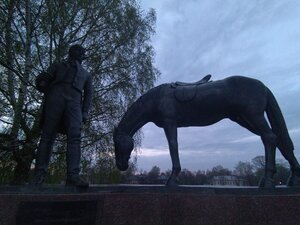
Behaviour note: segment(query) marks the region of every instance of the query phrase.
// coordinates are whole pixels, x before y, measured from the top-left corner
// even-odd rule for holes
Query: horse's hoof
[[[261,178],[261,179],[259,183],[259,188],[275,188],[275,183],[274,179],[270,178],[266,178],[265,177]]]
[[[300,187],[300,177],[296,175],[292,174],[291,173],[290,177],[289,177],[287,182],[287,186],[292,187]]]

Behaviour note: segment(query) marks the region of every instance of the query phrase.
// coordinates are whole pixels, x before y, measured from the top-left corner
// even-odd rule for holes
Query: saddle
[[[171,87],[175,89],[174,92],[174,96],[178,102],[185,102],[190,101],[195,97],[197,89],[197,86],[205,83],[210,82],[211,75],[209,74],[208,74],[200,80],[196,82],[192,83],[179,82],[179,81],[176,82],[171,84]]]

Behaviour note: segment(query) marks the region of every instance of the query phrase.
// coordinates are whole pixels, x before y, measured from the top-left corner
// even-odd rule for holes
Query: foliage
[[[245,162],[239,161],[235,167],[233,174],[244,178],[248,181],[249,185],[257,185],[258,183],[257,176],[255,176],[254,167],[250,162]]]
[[[197,184],[197,179],[195,178],[197,178],[194,173],[186,169],[183,169],[179,175],[179,182],[180,184],[193,185]]]
[[[224,166],[219,165],[214,167],[213,166],[212,170],[208,170],[206,173],[210,180],[211,179],[212,179],[213,176],[222,176],[231,175],[232,173],[229,169],[222,167]]]
[[[286,183],[287,179],[288,178],[290,174],[290,170],[288,165],[287,162],[283,161],[278,161],[276,164],[276,171],[277,169],[275,176],[274,175],[275,183],[278,185],[284,185]]]
[[[34,84],[35,77],[52,63],[66,58],[68,47],[73,44],[82,44],[87,50],[87,59],[84,66],[90,71],[93,77],[94,89],[94,98],[89,120],[85,126],[82,139],[83,153],[83,169],[85,173],[95,164],[95,157],[102,154],[109,155],[112,150],[112,130],[129,104],[140,95],[152,87],[159,74],[158,70],[153,65],[154,52],[149,40],[154,32],[154,26],[156,19],[154,9],[144,13],[135,0],[115,0],[107,1],[103,0],[95,1],[88,0],[66,1],[55,0],[51,1],[37,0],[5,0],[0,2],[0,47],[1,51],[0,58],[0,132],[8,135],[10,149],[0,148],[0,165],[7,163],[14,172],[13,181],[17,183],[23,183],[28,181],[40,133],[39,126],[40,106],[42,102],[42,95],[36,91]],[[65,162],[63,155],[65,150],[64,137],[59,137],[55,148],[52,162],[49,172],[53,175],[49,182],[59,182],[62,178]],[[110,161],[110,156],[103,159]]]
[[[160,173],[160,168],[157,166],[153,166],[151,170],[149,171],[147,175],[147,179],[149,180],[149,183],[158,183],[158,179],[160,175],[161,171]]]
[[[233,171],[224,167],[220,165],[214,167],[210,170],[204,171],[199,170],[199,171],[194,172],[187,169],[183,169],[179,175],[179,184],[190,185],[206,185],[211,184],[211,181],[214,176],[227,176],[231,175],[236,176],[245,180],[251,186],[257,186],[259,182],[263,175],[264,169],[264,156],[257,156],[250,162],[245,162],[239,161],[236,165]],[[127,177],[127,183],[131,183],[133,182],[143,184],[162,184],[166,182],[168,177],[171,173],[171,171],[162,172],[158,166],[154,166],[148,173],[146,171],[136,174]],[[288,165],[285,161],[279,160],[276,162],[277,172],[274,177],[276,185],[284,185],[287,181],[290,171]]]

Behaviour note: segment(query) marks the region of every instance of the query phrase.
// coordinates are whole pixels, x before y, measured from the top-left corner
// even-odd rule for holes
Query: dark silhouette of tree
[[[245,162],[239,161],[235,168],[233,172],[233,174],[245,179],[248,181],[249,185],[257,185],[257,180],[255,176],[254,170],[254,166],[249,162]]]
[[[207,184],[209,183],[208,178],[205,172],[203,171],[199,171],[201,170],[197,171],[195,175],[196,183],[198,185],[202,185]]]
[[[158,179],[160,175],[160,168],[157,166],[153,166],[151,170],[148,173],[147,177],[147,181],[150,183],[159,183]]]
[[[287,162],[282,160],[278,160],[276,163],[276,173],[274,177],[276,185],[286,185],[286,183],[290,174],[290,171],[289,166]]]
[[[263,156],[257,156],[251,160],[252,163],[248,162],[242,162],[240,161],[236,166],[234,172],[234,174],[242,177],[246,179],[249,183],[249,185],[256,186],[257,186],[260,180],[264,175],[265,167],[264,169],[265,161],[265,157]],[[276,186],[277,185],[285,185],[290,173],[290,170],[288,165],[287,162],[282,160],[278,160],[276,163],[276,172],[274,177]]]
[[[265,157],[263,156],[256,156],[256,157],[252,159],[252,162],[251,160],[254,169],[255,177],[255,181],[256,185],[259,183],[260,179],[264,176],[265,168]]]
[[[0,133],[9,135],[5,141],[10,143],[9,148],[0,148],[0,161],[4,168],[14,172],[13,182],[20,184],[28,181],[40,134],[39,119],[41,111],[42,95],[36,91],[34,83],[35,77],[52,63],[66,58],[69,46],[73,44],[82,44],[87,50],[88,59],[84,63],[93,76],[94,88],[94,97],[92,110],[83,133],[82,143],[83,151],[83,172],[88,173],[89,167],[93,165],[98,152],[104,152],[112,158],[112,131],[127,107],[139,96],[153,86],[159,72],[153,65],[154,52],[150,40],[153,34],[156,17],[154,10],[142,11],[137,1],[131,0],[89,1],[83,0],[74,1],[68,0],[37,1],[27,0],[22,1],[14,0],[2,0],[0,4],[0,46],[2,50],[0,56]],[[62,155],[65,151],[63,137],[59,137],[54,149],[51,168],[51,174],[61,174],[57,171],[65,167]]]
[[[208,171],[206,173],[209,178],[212,178],[214,176],[222,176],[231,175],[232,173],[233,172],[228,169],[223,167],[224,166],[219,165],[214,167],[210,170],[206,170]]]
[[[193,185],[197,184],[196,179],[196,178],[195,174],[190,171],[187,169],[183,169],[179,175],[178,177],[180,185],[181,184],[189,185]]]

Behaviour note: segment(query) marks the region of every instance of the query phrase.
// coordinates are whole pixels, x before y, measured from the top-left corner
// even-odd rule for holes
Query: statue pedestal
[[[0,186],[0,224],[11,225],[45,225],[49,224],[112,225],[190,225],[205,224],[228,225],[232,224],[251,225],[268,224],[277,225],[300,224],[300,188],[292,188],[278,187],[271,190],[267,190],[250,187],[242,187],[238,188],[230,187],[200,186],[181,186],[174,188],[168,188],[164,186],[116,185],[100,185],[91,187],[87,190],[78,190],[61,186],[47,186],[39,190],[34,190],[27,187]]]

